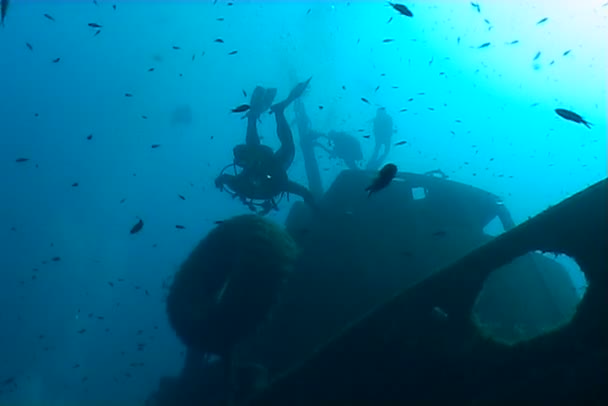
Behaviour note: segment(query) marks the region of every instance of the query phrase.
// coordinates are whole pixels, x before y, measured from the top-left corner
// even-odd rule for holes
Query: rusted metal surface
[[[483,403],[500,400],[549,402],[553,401],[602,402],[608,398],[603,380],[608,373],[608,274],[607,269],[608,181],[603,180],[479,247],[413,286],[405,289],[348,327],[300,363],[277,378],[270,387],[252,401],[252,405],[293,405],[400,402],[448,402],[453,405]],[[487,277],[496,269],[534,250],[564,253],[575,259],[587,277],[590,286],[571,323],[561,329],[511,347],[499,344],[483,336],[472,322],[472,308]]]

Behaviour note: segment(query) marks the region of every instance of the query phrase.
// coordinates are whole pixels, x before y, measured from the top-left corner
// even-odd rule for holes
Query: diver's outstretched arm
[[[288,184],[286,192],[299,196],[312,208],[316,210],[318,207],[314,198],[311,192],[304,186],[292,181],[288,181]]]

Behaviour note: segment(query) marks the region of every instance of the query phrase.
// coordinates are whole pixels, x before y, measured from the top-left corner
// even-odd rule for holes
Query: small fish
[[[33,51],[33,47],[30,43],[26,43],[26,47],[31,51]]]
[[[137,224],[134,225],[130,231],[130,234],[134,234],[139,232],[143,228],[144,222],[143,224],[143,220],[140,219]]]
[[[178,46],[174,46],[176,45],[172,46],[172,49],[176,50],[180,50],[181,48]]]
[[[93,36],[94,37],[98,36],[101,32],[100,28],[98,31],[97,29]]]
[[[178,193],[178,197],[183,200],[185,200],[187,199],[183,196],[179,194]]]
[[[324,108],[324,106],[320,105],[318,107],[319,110],[323,110]]]
[[[152,144],[151,147],[153,149],[157,148],[161,146],[161,144]]]
[[[387,20],[387,24],[391,22],[392,22],[393,18],[394,17],[390,17],[388,21]]]
[[[243,104],[237,107],[232,109],[232,112],[235,113],[245,112],[245,111],[249,110],[250,106],[247,104]]]
[[[56,20],[52,16],[48,14],[44,14],[43,16],[51,21],[55,22]]]
[[[228,55],[234,55],[238,53],[238,51],[236,50],[229,52]]]
[[[217,19],[216,17],[216,21],[222,21],[226,20],[222,17],[218,17]]]
[[[61,261],[61,257],[57,256],[53,257],[51,259],[52,262],[57,262]]]
[[[446,231],[442,230],[439,230],[435,232],[431,235],[435,238],[441,238],[447,235]]]
[[[470,3],[472,7],[476,9],[479,14],[480,12],[480,8],[479,4],[477,4],[472,2]]]
[[[149,67],[148,72],[151,72],[155,70],[155,68],[153,67],[151,68],[150,69]]]
[[[243,96],[246,97],[247,97],[247,93],[243,88],[242,90]]]
[[[507,44],[509,45],[513,45],[519,43],[519,40],[514,40],[509,43]]]
[[[592,124],[583,119],[580,115],[571,111],[565,109],[557,108],[559,109],[555,109],[555,112],[564,119],[578,123],[584,124],[588,129]]]
[[[544,18],[543,18],[536,23],[536,25],[539,25],[547,21],[549,19],[546,17]]]
[[[394,146],[399,146],[407,144],[407,141],[400,141],[396,143],[395,142]]]
[[[389,1],[388,0],[388,4],[401,14],[409,17],[413,17],[413,14],[405,5],[397,3],[393,3]]]
[[[95,23],[88,23],[88,26],[94,28],[102,28],[103,26],[99,24]]]
[[[88,330],[84,329],[82,329],[77,332],[80,334],[82,334],[86,332]]]
[[[52,63],[57,63],[62,59],[59,57],[54,59],[53,58]]]
[[[214,42],[219,43],[224,43],[224,40],[220,38],[218,38],[214,40]]]
[[[0,27],[4,27],[5,25],[5,19],[7,12],[9,4],[9,0],[1,0],[0,7]]]
[[[29,161],[29,158],[17,158],[16,161],[18,163],[26,162]]]
[[[538,52],[537,53],[533,59],[535,61],[540,57],[541,53],[540,51]]]
[[[181,225],[175,225],[175,228],[178,229],[185,229],[185,226]]]
[[[77,182],[74,183],[70,186],[74,187],[78,187],[79,185],[79,183]]]
[[[366,103],[369,104],[371,104],[367,99],[362,97],[361,100]]]
[[[219,225],[219,224],[223,224],[225,222],[222,220],[218,220],[214,221],[214,224]]]
[[[306,15],[310,14],[311,10],[311,8],[309,8],[306,13]]]
[[[388,38],[389,39],[385,39],[381,42],[385,43],[389,43],[395,41],[394,39]]]
[[[491,43],[489,42],[485,42],[487,43],[484,43],[477,47],[479,49],[485,48],[491,45]]]
[[[563,55],[563,56],[567,56],[571,51],[572,50],[568,50],[564,52]]]
[[[384,166],[379,172],[376,178],[373,183],[364,190],[368,192],[368,198],[378,191],[383,189],[389,185],[394,178],[397,173],[397,166],[393,164],[389,163]]]
[[[116,4],[113,4],[112,7],[115,12],[117,8]]]

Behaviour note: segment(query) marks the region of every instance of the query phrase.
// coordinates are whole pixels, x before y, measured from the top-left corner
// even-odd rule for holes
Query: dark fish
[[[145,115],[142,115],[141,118],[143,119],[147,119],[149,118]]]
[[[82,329],[77,332],[80,334],[82,334],[86,332],[88,330],[84,329]]]
[[[24,162],[29,161],[29,158],[17,158],[16,161],[17,163],[21,163]]]
[[[477,4],[472,2],[470,3],[472,7],[476,9],[479,14],[480,12],[480,8],[479,4]]]
[[[5,23],[5,19],[7,12],[9,4],[9,0],[1,0],[0,7],[0,27],[4,27]]]
[[[155,68],[151,67],[153,68],[149,68],[148,71],[149,72],[151,72],[155,70]]]
[[[541,53],[540,51],[538,52],[537,53],[533,59],[534,61],[538,59],[540,57]]]
[[[567,56],[571,51],[572,50],[568,50],[564,52],[563,55],[563,56]]]
[[[478,49],[485,48],[491,45],[491,43],[490,42],[486,42],[486,43],[481,44],[483,45],[478,46]]]
[[[371,103],[367,100],[367,99],[362,97],[361,100],[366,103],[369,104]]]
[[[397,3],[393,3],[389,1],[388,4],[401,14],[409,17],[413,17],[413,14],[405,5]]]
[[[232,112],[235,113],[245,112],[245,111],[249,110],[250,106],[247,104],[243,104],[237,107],[232,109]]]
[[[320,105],[318,107],[319,110],[323,110],[324,108],[324,106]]]
[[[178,46],[172,46],[172,49],[176,50],[180,50],[181,48]]]
[[[102,25],[100,25],[96,23],[88,23],[88,26],[94,28],[102,28]]]
[[[80,185],[78,184],[80,183],[76,182],[72,184],[72,187],[77,187]]]
[[[59,57],[54,59],[53,58],[52,63],[57,63],[59,62],[61,58]]]
[[[124,93],[125,97],[133,97],[133,94],[131,93],[125,93],[125,95]]]
[[[178,194],[178,197],[183,200],[186,200],[184,196]]]
[[[381,42],[385,43],[389,43],[394,41],[394,39],[392,39],[388,38],[390,39],[385,39]]]
[[[115,12],[117,7],[116,5],[117,4],[113,4],[112,7]]]
[[[228,55],[234,55],[238,53],[238,51],[236,50],[229,52]]]
[[[96,36],[100,34],[101,32],[101,30],[97,30],[94,34],[93,36],[95,37]]]
[[[536,25],[539,25],[547,21],[549,19],[546,17],[544,18],[543,18],[536,23]]]
[[[510,42],[509,45],[511,45],[519,43],[519,40],[514,40]]]
[[[214,42],[219,43],[224,43],[224,40],[220,38],[218,38],[214,40]]]
[[[26,43],[26,47],[31,51],[33,51],[33,47],[30,43]]]
[[[580,115],[571,111],[564,109],[559,108],[554,111],[560,116],[567,120],[572,121],[576,123],[580,123],[585,125],[589,129],[592,124],[583,119]]]
[[[225,222],[222,220],[216,220],[218,221],[214,221],[214,224],[220,225],[218,224],[222,224]]]
[[[181,225],[175,225],[175,228],[178,229],[185,229],[185,226]]]
[[[130,231],[130,234],[134,234],[142,230],[144,223],[143,224],[143,220],[140,219],[137,224],[134,225]]]
[[[52,260],[50,261],[57,262],[61,261],[61,257],[57,256],[56,256],[50,259]]]
[[[311,11],[311,9],[309,8],[306,13],[307,16]]]
[[[247,93],[243,88],[242,92],[245,98],[246,96],[247,98]]]
[[[53,21],[55,21],[54,17],[52,17],[52,16],[48,14],[44,14],[44,18],[45,17],[50,20]]]
[[[394,144],[394,146],[397,146],[404,145],[408,142],[406,141],[400,141]]]
[[[222,17],[218,17],[220,18],[216,18],[216,21],[224,21],[224,18]]]
[[[384,166],[379,172],[376,178],[371,185],[366,188],[365,191],[368,191],[368,197],[382,189],[383,189],[389,185],[397,173],[397,166],[393,164],[389,163]]]
[[[151,147],[152,148],[154,149],[160,147],[160,144],[152,144]]]

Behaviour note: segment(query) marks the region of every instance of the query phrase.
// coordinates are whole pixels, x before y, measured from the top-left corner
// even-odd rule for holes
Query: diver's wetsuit
[[[271,110],[275,115],[277,127],[277,134],[281,144],[280,148],[274,153],[270,147],[261,144],[257,129],[257,121],[264,108],[264,104],[270,104],[276,93],[276,89],[264,89],[258,86],[252,95],[251,110],[248,115],[246,142],[234,148],[235,164],[243,169],[238,175],[221,174],[215,181],[216,186],[221,189],[226,185],[239,197],[245,202],[248,199],[261,200],[274,203],[273,199],[283,193],[290,193],[300,196],[310,205],[314,205],[314,200],[310,191],[303,186],[289,180],[286,172],[293,162],[295,155],[295,146],[291,130],[284,115],[285,108],[294,100],[301,95],[306,88],[310,80],[310,79],[297,85],[291,92],[287,99],[272,106]],[[266,212],[273,207],[267,207]]]
[[[374,129],[375,147],[372,156],[368,162],[366,169],[378,169],[389,154],[391,145],[391,139],[393,131],[393,122],[391,117],[386,112],[385,108],[382,107],[377,110],[376,116],[374,119]],[[381,156],[379,156],[379,152],[383,146],[383,152]]]

